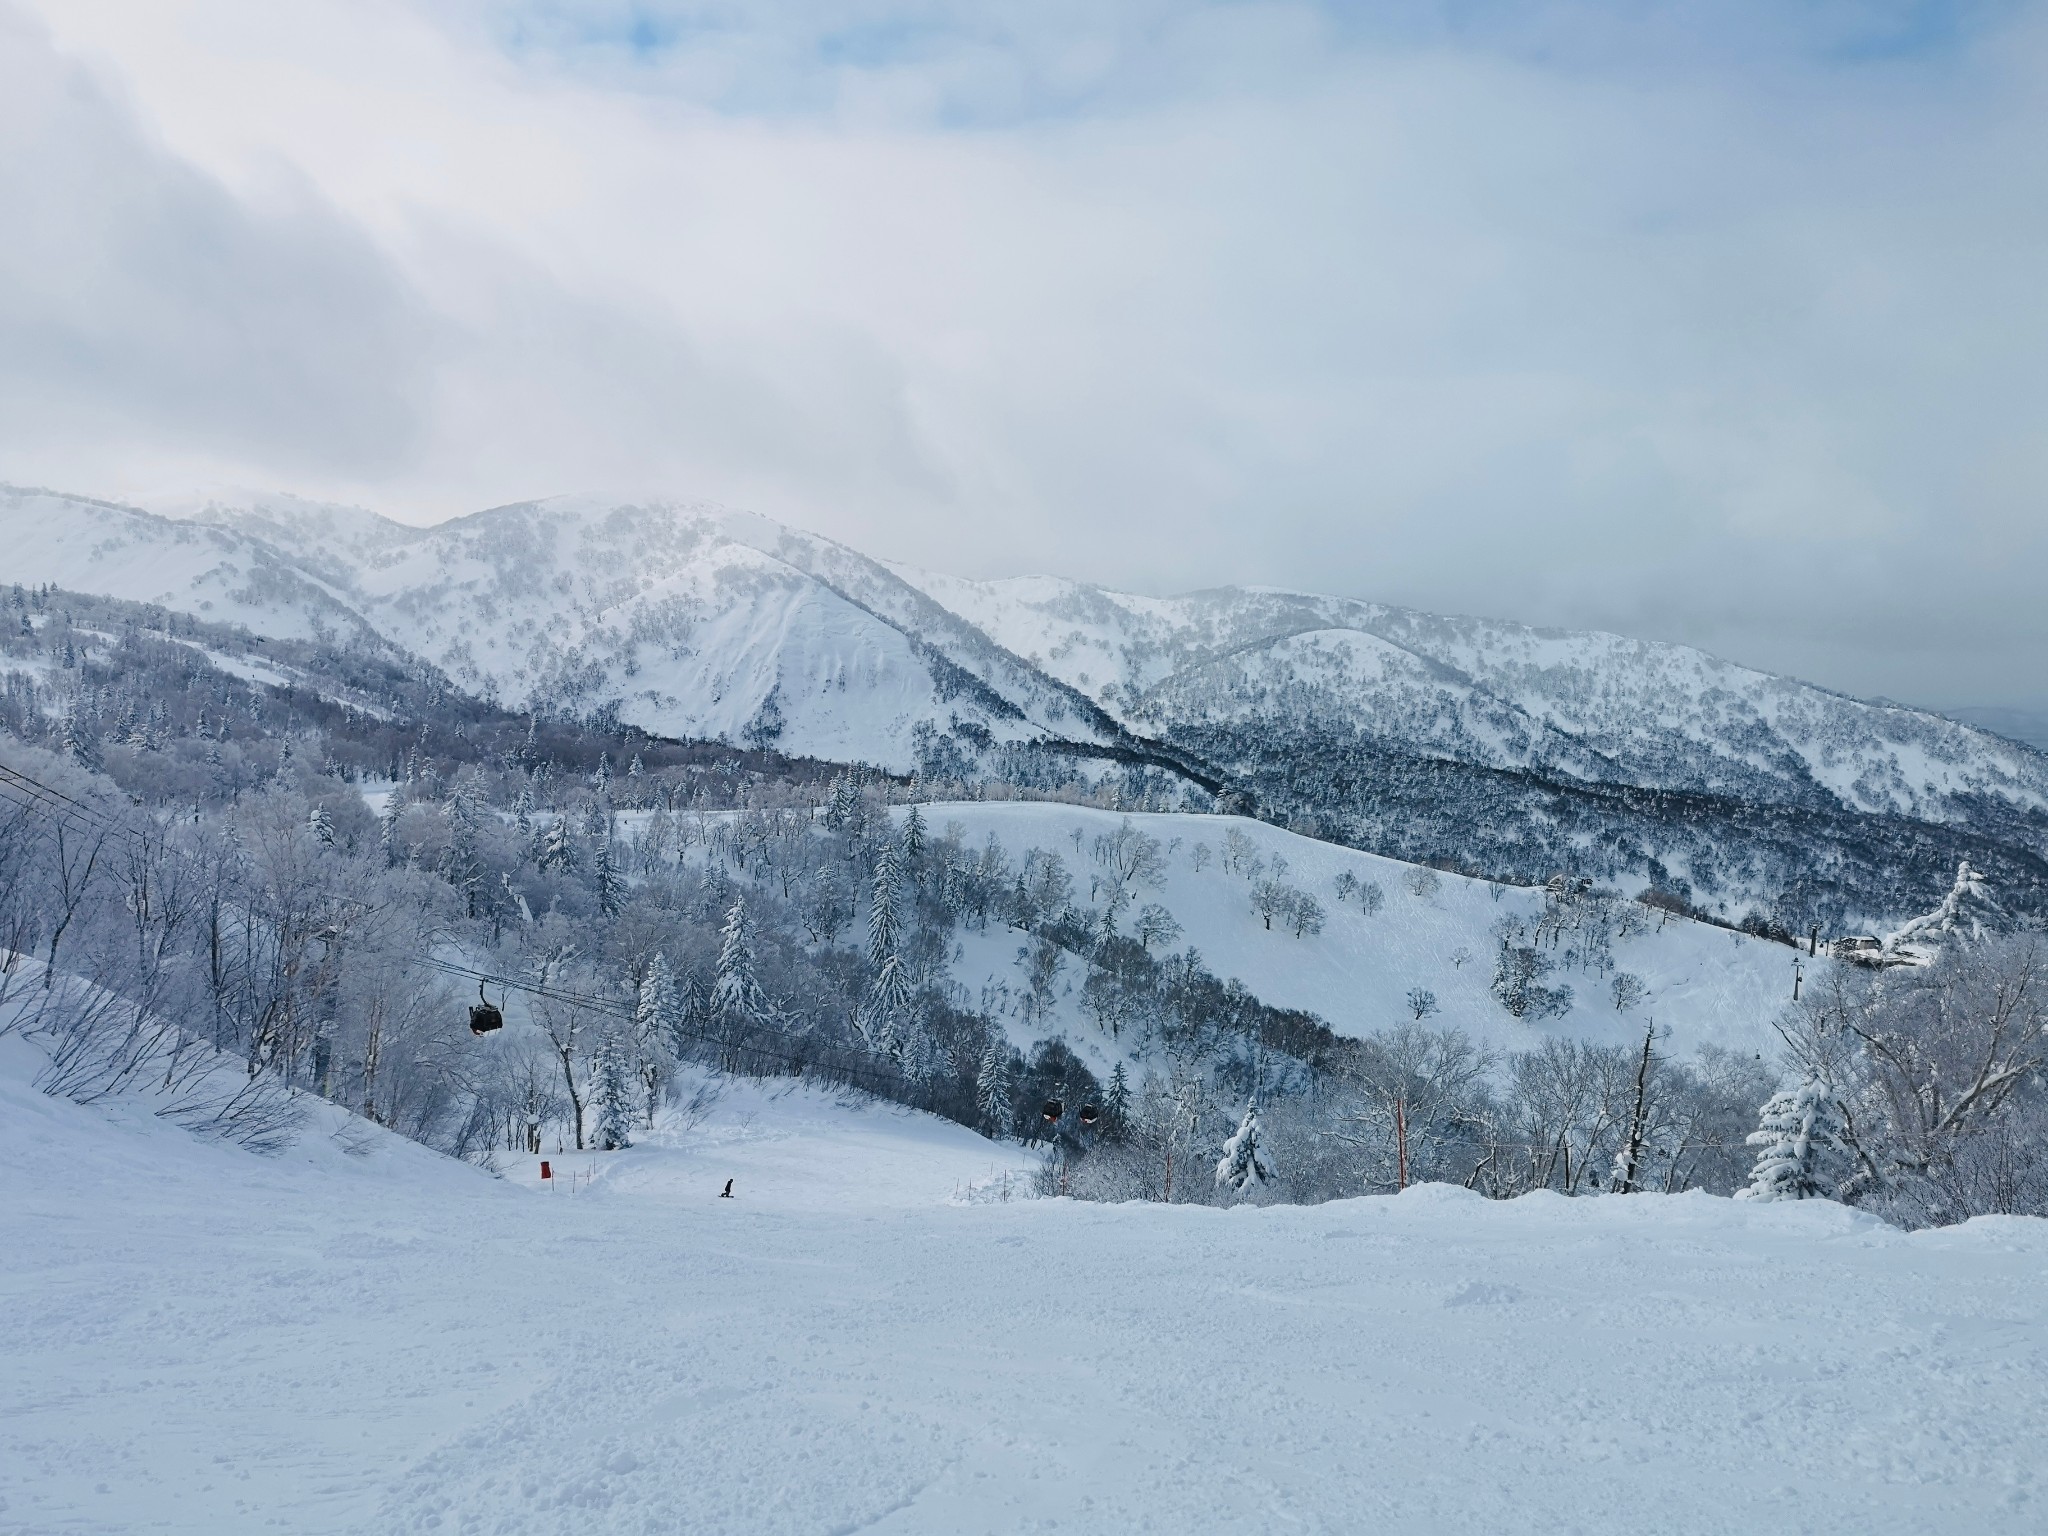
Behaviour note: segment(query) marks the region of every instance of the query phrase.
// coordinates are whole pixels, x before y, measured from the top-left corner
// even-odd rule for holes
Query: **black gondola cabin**
[[[469,1006],[469,1026],[473,1035],[480,1036],[502,1029],[504,1021],[501,1009],[488,1001],[480,981],[479,986],[479,1002]]]

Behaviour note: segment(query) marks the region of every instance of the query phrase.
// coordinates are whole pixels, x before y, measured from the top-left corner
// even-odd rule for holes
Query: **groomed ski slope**
[[[498,1182],[359,1126],[341,1143],[325,1106],[304,1144],[273,1160],[198,1142],[132,1108],[80,1109],[27,1087],[28,1046],[0,1040],[0,1155],[8,1234],[0,1254],[0,1533],[554,1533],[1395,1532],[2038,1532],[2048,1520],[2040,1481],[2048,1223],[2002,1218],[1910,1237],[1829,1204],[1753,1207],[1706,1197],[1530,1198],[1498,1205],[1440,1186],[1311,1208],[1115,1207],[997,1198],[1022,1154],[908,1113],[737,1086],[696,1125],[612,1157],[553,1159],[598,1177],[578,1193],[540,1193],[526,1158]]]

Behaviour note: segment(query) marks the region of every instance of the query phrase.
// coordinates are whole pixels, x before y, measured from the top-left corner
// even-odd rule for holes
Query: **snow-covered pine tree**
[[[836,831],[857,831],[862,819],[859,790],[849,773],[843,772],[834,778],[831,786],[825,820],[827,827]]]
[[[1226,1142],[1215,1170],[1215,1180],[1218,1187],[1241,1192],[1249,1187],[1264,1185],[1274,1177],[1274,1167],[1258,1116],[1256,1100],[1248,1101],[1246,1111],[1236,1131]]]
[[[594,1143],[599,1150],[614,1150],[630,1146],[636,1095],[629,1055],[620,1029],[614,1028],[606,1034],[600,1045],[594,1065],[593,1106],[595,1112]]]
[[[1796,1088],[1776,1093],[1761,1109],[1759,1129],[1747,1136],[1747,1144],[1760,1148],[1748,1187],[1736,1192],[1736,1198],[1763,1201],[1833,1197],[1849,1171],[1842,1113],[1829,1088],[1817,1079],[1809,1077]]]
[[[899,922],[898,906],[901,877],[896,848],[893,844],[885,844],[877,861],[872,886],[868,923],[870,963],[880,969],[895,955]]]
[[[449,834],[449,846],[443,871],[448,882],[464,895],[468,917],[477,917],[483,868],[479,852],[481,825],[489,810],[476,779],[467,777],[456,780],[443,811]]]
[[[669,1055],[680,1010],[675,978],[664,954],[657,951],[638,990],[634,1026],[635,1049],[639,1060],[641,1081],[645,1091],[645,1117],[647,1126],[652,1127],[668,1071]]]
[[[884,959],[872,985],[858,1024],[861,1033],[871,1047],[878,1051],[896,1054],[905,1036],[899,1025],[912,999],[913,989],[908,971],[900,955],[891,953]]]
[[[637,991],[635,1021],[635,1032],[642,1036],[657,1035],[666,1036],[671,1028],[678,1008],[678,991],[673,971],[663,952],[656,952]]]
[[[991,1038],[984,1050],[978,1066],[975,1091],[977,1108],[986,1127],[993,1132],[1000,1134],[1008,1132],[1011,1118],[1010,1072],[1007,1043],[999,1038]]]
[[[523,839],[530,839],[533,832],[533,822],[532,818],[533,802],[532,787],[530,781],[522,784],[513,808],[515,826]]]
[[[1119,1060],[1113,1070],[1105,1091],[1101,1109],[1104,1132],[1113,1139],[1120,1139],[1128,1132],[1131,1101],[1131,1095],[1125,1064]]]
[[[1976,943],[2001,924],[2005,916],[2001,905],[1991,896],[1985,878],[1965,860],[1960,863],[1952,887],[1935,910],[1909,922],[1882,940],[1882,952],[1892,962],[1922,965],[1932,963],[1941,950],[1955,942]]]
[[[904,823],[901,839],[904,861],[913,867],[922,859],[927,840],[926,825],[919,806],[913,803],[910,807]]]
[[[623,881],[614,857],[611,834],[608,829],[598,838],[593,859],[593,876],[599,912],[606,918],[616,917],[623,906],[624,898]]]
[[[743,894],[735,897],[722,923],[720,952],[715,967],[712,1002],[714,1012],[729,1019],[752,1020],[761,1017],[766,1010],[757,979],[752,921]]]
[[[308,830],[315,842],[324,847],[333,847],[335,842],[335,831],[331,817],[324,807],[316,806],[310,812],[308,820]]]
[[[90,771],[99,771],[102,766],[96,744],[89,731],[84,729],[74,713],[66,716],[61,744],[63,751],[79,766]]]
[[[387,795],[380,818],[379,843],[380,849],[388,865],[395,866],[403,861],[398,832],[398,825],[404,802],[398,789],[395,785]]]
[[[939,1045],[921,1019],[912,1016],[896,1034],[894,1054],[906,1079],[913,1084],[923,1084],[936,1074],[944,1057]]]
[[[565,872],[573,868],[576,862],[576,854],[573,831],[566,815],[558,814],[541,835],[536,860],[538,867],[545,872],[552,871]]]

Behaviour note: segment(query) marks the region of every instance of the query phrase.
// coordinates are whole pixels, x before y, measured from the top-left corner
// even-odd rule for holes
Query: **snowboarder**
[[[734,1181],[732,1178],[728,1178],[719,1198],[733,1198],[733,1185]]]

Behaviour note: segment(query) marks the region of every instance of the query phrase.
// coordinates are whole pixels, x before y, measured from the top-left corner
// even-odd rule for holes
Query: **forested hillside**
[[[1046,1178],[1067,1192],[1169,1199],[1321,1198],[1439,1178],[1499,1196],[1535,1189],[1735,1189],[1751,1179],[1758,1106],[1830,1038],[1824,1021],[1873,1008],[1872,1039],[1899,1006],[1938,1007],[1939,987],[2028,984],[1947,960],[1878,993],[1792,936],[1745,935],[1577,876],[1521,887],[1368,856],[1230,815],[1140,812],[1156,769],[1021,785],[983,774],[940,803],[927,782],[754,750],[666,741],[610,720],[516,716],[458,691],[436,670],[370,640],[262,640],[156,609],[40,588],[16,600],[0,701],[0,934],[7,1022],[48,1046],[51,1088],[79,1098],[155,1093],[182,1124],[258,1144],[277,1136],[276,1091],[315,1093],[427,1144],[480,1163],[550,1145],[623,1147],[654,1122],[694,1066],[846,1085],[1047,1150]],[[1836,1175],[1917,1220],[2037,1199],[2035,1163],[1983,1186],[1978,1158],[2036,1143],[2039,1010],[1987,1043],[1971,1108],[1941,1121],[1938,1158],[1892,1141],[1898,1095],[1943,1094],[1957,1066],[1924,1051],[1903,1083],[1873,1068],[1861,1167]],[[1986,933],[1985,964],[2032,963]],[[1238,1176],[1210,1178],[1218,1147],[1236,1148]],[[221,1092],[227,1063],[250,1088]]]
[[[148,603],[264,636],[365,649],[442,678],[448,690],[523,715],[870,767],[975,794],[995,785],[1071,794],[1112,784],[1129,807],[1235,811],[1378,854],[1528,885],[1562,875],[1661,898],[1757,931],[1849,931],[1893,925],[1937,898],[1963,860],[1991,874],[2013,914],[2048,913],[2048,755],[1933,713],[1846,697],[1676,646],[1418,613],[1345,599],[1240,588],[1169,599],[1132,597],[1049,577],[976,584],[889,564],[813,535],[711,506],[560,498],[493,509],[423,530],[356,510],[269,496],[192,502],[178,519],[52,493],[0,489],[0,526],[17,580]]]

